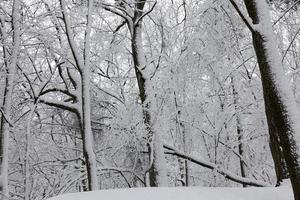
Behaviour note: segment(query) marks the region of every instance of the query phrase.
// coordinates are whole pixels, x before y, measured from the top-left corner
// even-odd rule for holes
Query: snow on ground
[[[66,194],[48,199],[49,200],[116,200],[293,200],[293,196],[291,187],[285,186],[281,187],[270,187],[260,188],[256,187],[246,188],[219,188],[191,187],[183,188],[185,187],[169,188],[141,188],[127,189],[105,190],[101,190],[89,192],[76,193],[70,194]]]

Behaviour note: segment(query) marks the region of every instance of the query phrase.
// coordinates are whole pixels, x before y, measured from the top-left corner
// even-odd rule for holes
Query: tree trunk
[[[181,120],[181,111],[179,107],[177,98],[176,93],[174,90],[174,100],[176,112],[175,120],[176,124],[176,132],[179,138],[179,143],[181,147],[180,149],[184,150],[184,152],[187,152],[187,135],[185,126]],[[179,172],[179,182],[182,183],[178,185],[182,186],[188,186],[188,165],[187,160],[186,160],[182,158],[178,158]]]
[[[86,162],[87,171],[88,179],[88,184],[89,190],[98,190],[97,167],[96,157],[93,148],[93,137],[91,123],[91,109],[90,96],[91,98],[90,91],[90,52],[90,36],[91,32],[92,20],[93,0],[89,0],[88,3],[87,26],[85,32],[84,55],[84,65],[81,69],[82,97],[81,101],[82,105],[82,122],[83,136],[82,134],[83,144],[84,155]]]
[[[92,20],[93,0],[88,1],[87,21],[86,25],[84,43],[84,54],[85,55],[81,56],[77,46],[73,38],[73,34],[70,22],[67,14],[65,2],[64,0],[60,0],[61,7],[66,30],[66,34],[74,59],[81,76],[81,81],[77,81],[76,85],[80,84],[78,93],[80,93],[76,95],[80,105],[79,111],[80,112],[76,113],[79,119],[80,123],[80,127],[83,145],[83,155],[85,159],[86,168],[87,172],[88,190],[98,190],[97,167],[96,157],[93,148],[93,137],[91,125],[91,116],[90,93],[90,37],[92,24]]]
[[[29,112],[28,115],[26,126],[26,148],[25,165],[25,195],[24,199],[26,200],[30,200],[30,176],[30,164],[29,160],[30,158],[31,140],[31,124],[34,114],[35,110],[37,105],[36,104],[31,107]]]
[[[147,135],[149,139],[150,164],[151,164],[149,172],[150,186],[167,186],[166,164],[165,162],[163,146],[161,135],[156,132],[154,132],[152,123],[151,121],[150,104],[147,100],[146,85],[146,80],[143,69],[146,65],[145,61],[145,57],[143,49],[142,38],[142,21],[140,18],[143,13],[143,9],[146,1],[136,1],[136,7],[133,22],[132,36],[131,40],[132,44],[132,52],[134,64],[135,71],[138,84],[140,98],[143,106],[143,120],[146,127]],[[128,24],[130,30],[131,29],[130,24]]]
[[[4,91],[3,110],[6,116],[10,120],[11,114],[13,87],[16,74],[16,68],[17,62],[20,46],[20,0],[14,0],[13,3],[12,17],[13,37],[13,44],[11,56],[6,66],[6,78],[5,82],[6,86]],[[6,118],[2,116],[1,120],[0,145],[0,155],[1,177],[0,183],[1,189],[1,199],[6,199],[9,197],[8,178],[8,169],[9,165],[8,161],[9,153],[9,139],[10,127],[9,122],[4,119]]]
[[[89,92],[90,87],[89,80],[90,82],[89,75],[84,73],[82,75],[82,100],[81,98],[82,103],[82,107],[81,126],[82,134],[83,148],[83,152],[86,164],[88,181],[88,186],[89,190],[98,190],[97,170],[97,166],[96,157],[93,148],[93,136],[91,127],[90,100],[90,90]],[[88,70],[90,69],[86,69],[86,71]]]
[[[243,132],[243,128],[241,123],[241,119],[239,111],[239,98],[237,90],[236,90],[234,78],[235,77],[231,76],[231,81],[233,96],[233,100],[235,112],[236,120],[237,135],[238,139],[238,151],[241,157],[243,157],[244,153],[244,148],[243,139],[244,137]],[[246,177],[246,167],[244,162],[243,159],[239,159],[241,175],[242,177]],[[246,184],[243,184],[243,187],[246,187]]]
[[[269,131],[270,135],[269,144],[273,160],[274,164],[277,181],[276,186],[279,186],[283,180],[283,179],[287,179],[289,177],[288,174],[284,157],[281,146],[280,145],[280,140],[277,131],[276,126],[275,128],[274,124],[270,124],[269,127]]]
[[[283,68],[280,58],[280,54],[276,45],[276,39],[272,30],[272,26],[269,14],[268,6],[265,0],[244,0],[248,13],[254,24],[252,32],[253,43],[259,66],[263,88],[263,92],[265,103],[265,108],[268,125],[271,129],[270,135],[275,138],[277,133],[278,134],[287,166],[293,189],[295,200],[300,200],[300,173],[299,150],[299,122],[296,116],[298,115],[296,103],[293,98],[291,88],[283,86],[289,84],[289,81],[285,79]]]

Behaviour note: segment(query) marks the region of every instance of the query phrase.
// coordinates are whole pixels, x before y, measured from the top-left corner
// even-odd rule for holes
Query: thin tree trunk
[[[231,76],[231,83],[233,95],[233,100],[235,112],[236,120],[237,133],[238,141],[238,150],[239,154],[243,157],[244,153],[244,149],[243,138],[244,138],[242,125],[241,123],[241,119],[239,111],[239,95],[236,89],[235,84],[234,78],[235,77]],[[241,159],[239,159],[241,175],[242,177],[246,177],[246,167],[244,161]],[[245,187],[248,185],[244,184],[243,183],[243,187]]]
[[[86,165],[88,174],[88,178],[89,182],[88,181],[89,190],[98,190],[97,167],[96,157],[93,148],[93,137],[91,125],[91,109],[90,96],[91,98],[90,91],[90,36],[91,32],[92,20],[93,0],[89,0],[88,3],[87,26],[85,33],[84,56],[84,67],[81,72],[82,86],[82,100],[81,98],[82,104],[82,126],[84,134],[83,135],[83,144],[84,152],[86,160]]]
[[[289,85],[289,81],[284,76],[283,66],[282,66],[278,49],[276,46],[276,39],[272,30],[272,26],[269,14],[268,6],[265,0],[244,0],[248,13],[254,24],[252,32],[253,43],[257,58],[261,75],[267,120],[269,127],[274,127],[275,132],[270,132],[269,134],[277,133],[280,139],[280,143],[282,148],[284,157],[286,162],[293,189],[295,200],[300,200],[300,178],[299,141],[300,128],[298,124],[299,122],[296,116],[298,115],[296,103],[292,95],[291,87],[285,87],[284,84]]]
[[[16,68],[17,62],[20,46],[20,0],[14,0],[13,3],[12,17],[13,37],[13,46],[11,56],[6,66],[6,87],[4,93],[3,110],[6,115],[10,120],[11,114],[13,87],[16,74]],[[8,169],[9,165],[8,161],[9,153],[9,140],[10,126],[8,122],[3,117],[1,118],[0,153],[1,179],[1,184],[0,182],[1,190],[1,199],[5,199],[9,197],[8,178]],[[5,55],[8,56],[8,54]]]
[[[187,138],[185,126],[182,122],[181,119],[181,111],[178,105],[177,96],[176,97],[176,93],[174,90],[174,100],[176,112],[175,120],[176,124],[176,128],[178,136],[180,139],[179,144],[180,142],[181,148],[179,148],[185,151],[183,152],[187,152],[187,147],[186,140]],[[181,182],[181,186],[188,186],[188,165],[187,160],[179,157],[178,159],[179,169],[179,177],[180,175],[179,181]]]
[[[29,163],[31,145],[31,124],[36,107],[36,104],[32,106],[29,113],[28,114],[27,122],[26,127],[26,148],[25,165],[25,200],[30,200],[30,161]]]

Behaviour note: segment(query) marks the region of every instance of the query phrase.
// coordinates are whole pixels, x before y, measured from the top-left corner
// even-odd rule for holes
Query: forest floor
[[[255,187],[243,188],[232,188],[210,187],[187,187],[165,188],[138,188],[126,189],[104,190],[89,192],[76,193],[70,194],[66,194],[48,199],[51,200],[118,200],[293,200],[293,196],[291,187],[287,186],[280,187],[271,187],[259,188]]]

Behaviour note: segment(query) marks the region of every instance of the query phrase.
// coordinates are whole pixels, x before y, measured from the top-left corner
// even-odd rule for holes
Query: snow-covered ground
[[[293,196],[291,188],[287,186],[281,187],[271,187],[259,188],[255,187],[247,188],[221,188],[217,187],[213,188],[195,187],[190,187],[186,188],[182,187],[172,188],[142,188],[126,189],[106,190],[102,190],[90,192],[86,192],[62,195],[57,197],[51,198],[47,200],[101,200],[99,199],[108,200],[293,200]]]

